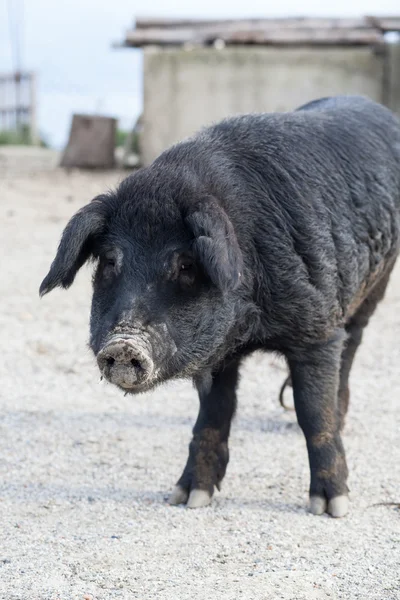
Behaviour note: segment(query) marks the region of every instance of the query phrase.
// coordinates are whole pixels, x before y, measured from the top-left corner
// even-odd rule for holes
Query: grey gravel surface
[[[87,344],[90,295],[90,268],[83,268],[70,292],[57,291],[39,301],[37,290],[52,258],[62,229],[71,214],[99,192],[112,185],[122,176],[118,173],[88,174],[56,171],[0,181],[1,234],[0,321],[1,330],[0,391],[0,598],[7,600],[109,600],[117,599],[206,600],[213,598],[227,600],[400,599],[400,510],[393,504],[400,501],[400,264],[395,272],[387,296],[367,332],[353,371],[351,405],[344,437],[350,471],[351,509],[347,518],[314,517],[306,512],[308,471],[305,443],[292,412],[286,412],[278,405],[278,390],[285,374],[283,361],[266,354],[249,358],[242,372],[238,412],[231,438],[231,461],[223,486],[210,507],[197,510],[166,506],[165,499],[183,468],[198,402],[190,382],[172,383],[139,397],[124,397],[119,391],[101,383]]]

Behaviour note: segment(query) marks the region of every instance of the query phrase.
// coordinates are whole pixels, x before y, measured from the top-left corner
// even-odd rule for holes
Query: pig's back
[[[304,274],[304,285],[320,294],[314,301],[324,301],[326,310],[332,314],[341,314],[344,319],[353,308],[361,290],[366,293],[397,255],[400,244],[400,123],[388,109],[363,98],[351,97],[316,100],[292,113],[265,115],[250,115],[227,120],[204,132],[205,137],[226,156],[231,179],[242,195],[240,200],[237,193],[225,196],[225,205],[239,231],[243,228],[241,211],[237,209],[238,201],[252,225],[258,250],[271,276],[272,262],[280,268],[272,275],[275,286],[282,286],[282,295],[290,289],[291,282]]]

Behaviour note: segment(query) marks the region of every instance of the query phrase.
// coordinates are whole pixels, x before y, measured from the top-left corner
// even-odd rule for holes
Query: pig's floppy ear
[[[98,196],[90,203],[78,211],[71,219],[65,228],[60,242],[56,256],[50,268],[49,272],[41,284],[39,292],[41,297],[57,287],[68,288],[73,282],[77,272],[89,258],[92,253],[92,244],[93,238],[104,230],[106,222],[106,217],[105,206],[103,200],[104,196]]]
[[[215,199],[208,199],[196,206],[195,210],[186,216],[186,222],[194,235],[193,250],[205,271],[209,276],[212,282],[223,291],[234,290],[240,283],[243,270],[243,259],[234,228],[225,211],[219,205]]]

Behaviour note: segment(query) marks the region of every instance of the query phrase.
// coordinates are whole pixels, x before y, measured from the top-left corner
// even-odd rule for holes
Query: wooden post
[[[101,168],[106,169],[115,167],[115,141],[117,120],[113,118],[94,115],[75,115],[73,117],[68,143],[61,160],[61,166],[69,168]]]

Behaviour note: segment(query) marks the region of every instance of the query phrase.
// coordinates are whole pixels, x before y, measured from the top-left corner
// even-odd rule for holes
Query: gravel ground
[[[118,173],[87,174],[55,171],[1,181],[1,327],[3,348],[0,368],[0,598],[5,600],[218,599],[231,600],[400,599],[400,511],[393,503],[400,502],[400,418],[398,398],[400,390],[400,264],[394,274],[388,293],[369,329],[353,370],[351,406],[344,438],[350,471],[351,512],[344,520],[314,516],[306,513],[308,470],[305,443],[292,412],[283,411],[276,397],[285,373],[281,361],[266,355],[255,355],[245,363],[239,395],[239,409],[231,437],[231,461],[223,486],[210,507],[195,511],[166,505],[164,500],[182,470],[198,403],[190,382],[173,383],[140,397],[124,397],[119,391],[101,383],[87,346],[90,293],[90,269],[83,268],[70,292],[56,291],[39,302],[38,287],[51,261],[63,226],[73,211],[120,178]]]

